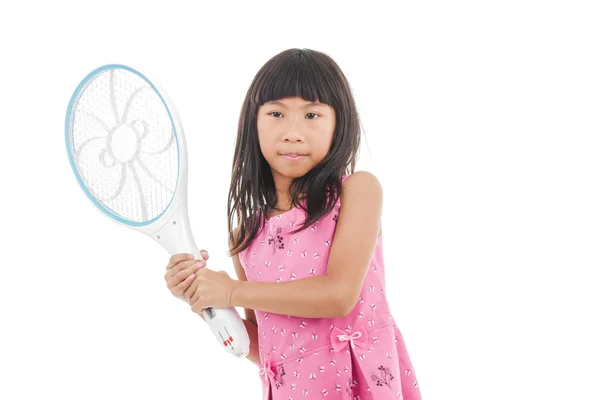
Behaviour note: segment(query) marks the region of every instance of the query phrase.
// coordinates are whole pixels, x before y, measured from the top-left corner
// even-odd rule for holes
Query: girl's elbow
[[[339,297],[338,295],[337,308],[337,317],[344,317],[351,313],[355,306],[358,300],[358,296],[354,296],[353,294],[343,293],[343,291]]]

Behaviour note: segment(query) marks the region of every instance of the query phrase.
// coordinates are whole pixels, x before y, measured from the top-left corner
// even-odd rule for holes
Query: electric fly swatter
[[[76,89],[69,103],[66,118],[66,147],[72,169],[82,189],[94,205],[105,215],[120,224],[148,235],[166,249],[170,254],[191,253],[197,258],[201,257],[191,233],[187,208],[187,152],[182,125],[174,107],[165,92],[139,72],[129,67],[121,65],[106,65],[95,70],[86,76]],[[241,318],[235,309],[209,309],[204,310],[204,317],[215,336],[227,351],[239,357],[247,357],[249,350],[249,337]]]

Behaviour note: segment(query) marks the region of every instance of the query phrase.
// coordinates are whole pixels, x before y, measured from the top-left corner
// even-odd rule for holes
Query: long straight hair
[[[271,169],[260,149],[257,128],[257,116],[259,107],[269,101],[290,97],[300,97],[307,101],[316,101],[327,104],[335,110],[336,122],[331,146],[325,158],[302,177],[294,179],[290,187],[292,207],[301,207],[307,214],[305,221],[295,232],[301,231],[332,211],[340,195],[342,175],[354,172],[360,144],[360,123],[358,113],[349,83],[339,67],[328,55],[314,50],[293,48],[286,50],[274,56],[258,71],[251,84],[242,105],[232,167],[232,175],[228,199],[228,227],[232,256],[247,248],[260,232],[269,214],[276,208],[277,196]],[[238,220],[239,230],[237,237],[233,237],[234,217]]]

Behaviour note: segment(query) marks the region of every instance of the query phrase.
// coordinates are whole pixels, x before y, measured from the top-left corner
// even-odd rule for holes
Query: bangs
[[[324,103],[334,107],[335,100],[331,94],[335,92],[330,82],[335,82],[336,78],[334,72],[329,70],[326,65],[322,65],[318,59],[312,59],[308,54],[290,54],[289,56],[271,63],[266,63],[264,71],[259,71],[259,78],[249,99],[259,107],[266,102],[288,97],[300,97],[307,101]]]

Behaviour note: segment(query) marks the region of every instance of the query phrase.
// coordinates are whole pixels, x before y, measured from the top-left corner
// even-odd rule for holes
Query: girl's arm
[[[259,367],[261,365],[258,346],[258,327],[254,310],[249,308],[244,308],[245,316],[243,322],[249,335],[250,343],[249,354],[245,357]],[[232,257],[235,270],[239,281],[242,282],[247,282],[247,277],[237,254]],[[235,238],[237,236],[239,229],[235,228],[233,233]],[[232,245],[230,241],[230,249]]]
[[[341,208],[327,266],[327,274],[285,282],[258,282],[242,280],[237,284],[231,299],[232,306],[241,307],[280,314],[312,318],[332,318],[346,316],[355,306],[361,291],[366,273],[375,248],[379,231],[382,206],[382,188],[376,177],[370,173],[362,171],[353,174],[344,181],[341,196]]]
[[[249,354],[245,357],[257,366],[261,366],[258,344],[258,328],[256,324],[251,321],[247,319],[242,319],[243,322],[248,333],[250,341]]]

